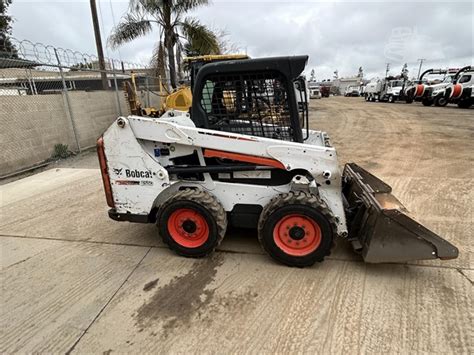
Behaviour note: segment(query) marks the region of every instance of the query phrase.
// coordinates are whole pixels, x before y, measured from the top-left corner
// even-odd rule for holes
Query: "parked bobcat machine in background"
[[[190,112],[170,109],[158,118],[137,116],[119,117],[98,140],[98,153],[110,218],[119,221],[156,223],[163,241],[178,254],[189,257],[203,257],[212,252],[224,238],[228,225],[258,229],[258,241],[272,258],[287,265],[302,267],[311,265],[329,255],[337,239],[347,239],[367,263],[398,262],[421,259],[449,259],[457,257],[458,251],[454,246],[410,218],[402,204],[392,195],[390,186],[354,163],[346,164],[341,174],[335,149],[326,133],[308,129],[308,110],[299,110],[293,82],[300,76],[308,60],[308,56],[296,56],[211,62],[202,66],[194,77],[193,100]]]

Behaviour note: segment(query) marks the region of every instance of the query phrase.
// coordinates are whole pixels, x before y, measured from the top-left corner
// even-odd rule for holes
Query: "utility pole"
[[[417,78],[419,81],[422,66],[423,62],[427,59],[421,58],[416,60],[420,62],[418,73]]]
[[[90,0],[91,13],[92,17],[96,45],[101,76],[102,86],[104,90],[108,90],[108,84],[105,65],[104,56],[101,37],[99,23],[97,15],[97,9],[95,0]]]
[[[390,68],[390,63],[386,63],[386,71],[385,78],[389,77],[388,76],[388,75]]]

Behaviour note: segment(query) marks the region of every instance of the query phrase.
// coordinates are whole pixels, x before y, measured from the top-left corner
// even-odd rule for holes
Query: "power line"
[[[101,34],[104,33],[105,33],[104,24],[103,16],[102,15],[101,2],[102,1],[98,0],[98,6],[100,21]],[[110,58],[110,55],[108,50],[108,46],[106,44],[105,49],[105,51],[108,58]]]
[[[116,24],[114,11],[113,9],[112,0],[109,0],[109,3],[112,17],[113,27],[116,28]],[[121,53],[120,48],[117,48],[117,50],[119,57],[120,61],[122,61]]]

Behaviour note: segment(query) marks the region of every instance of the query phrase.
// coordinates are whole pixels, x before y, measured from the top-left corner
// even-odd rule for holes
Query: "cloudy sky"
[[[306,74],[314,68],[318,79],[330,78],[336,69],[341,77],[356,75],[359,66],[363,66],[366,77],[383,76],[387,62],[391,64],[390,74],[398,74],[406,61],[411,75],[416,75],[418,68],[417,58],[426,58],[424,68],[435,67],[459,67],[472,64],[474,43],[473,34],[473,2],[469,0],[459,2],[449,1],[290,1],[237,1],[215,0],[210,5],[199,9],[190,14],[211,27],[226,30],[229,40],[253,57],[302,54],[308,54],[310,58]],[[96,53],[88,0],[54,1],[13,0],[9,13],[14,17],[13,32],[14,37],[89,53]],[[107,48],[107,56],[133,62],[147,63],[157,36],[157,32],[122,47],[117,52]],[[104,44],[114,25],[127,10],[128,0],[97,0]]]

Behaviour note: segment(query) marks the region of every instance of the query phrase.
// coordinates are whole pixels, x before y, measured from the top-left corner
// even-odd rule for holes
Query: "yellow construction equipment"
[[[143,107],[139,99],[138,94],[136,83],[136,74],[132,72],[131,75],[131,81],[127,81],[123,82],[123,89],[125,93],[125,96],[129,105],[130,113],[133,115],[141,116],[158,117],[161,115],[159,110],[153,107]]]
[[[152,107],[143,107],[138,97],[135,73],[131,73],[131,82],[124,82],[124,89],[130,109],[131,115],[158,117],[168,110],[173,109],[183,111],[189,111],[192,105],[192,88],[196,74],[203,65],[211,62],[233,60],[240,60],[250,58],[244,54],[230,54],[228,55],[208,55],[189,57],[185,57],[183,62],[185,66],[190,72],[190,85],[183,84],[171,91],[166,90],[166,85],[163,84],[160,76],[159,81],[159,86],[160,90],[159,95],[161,98],[161,104],[159,109]]]

